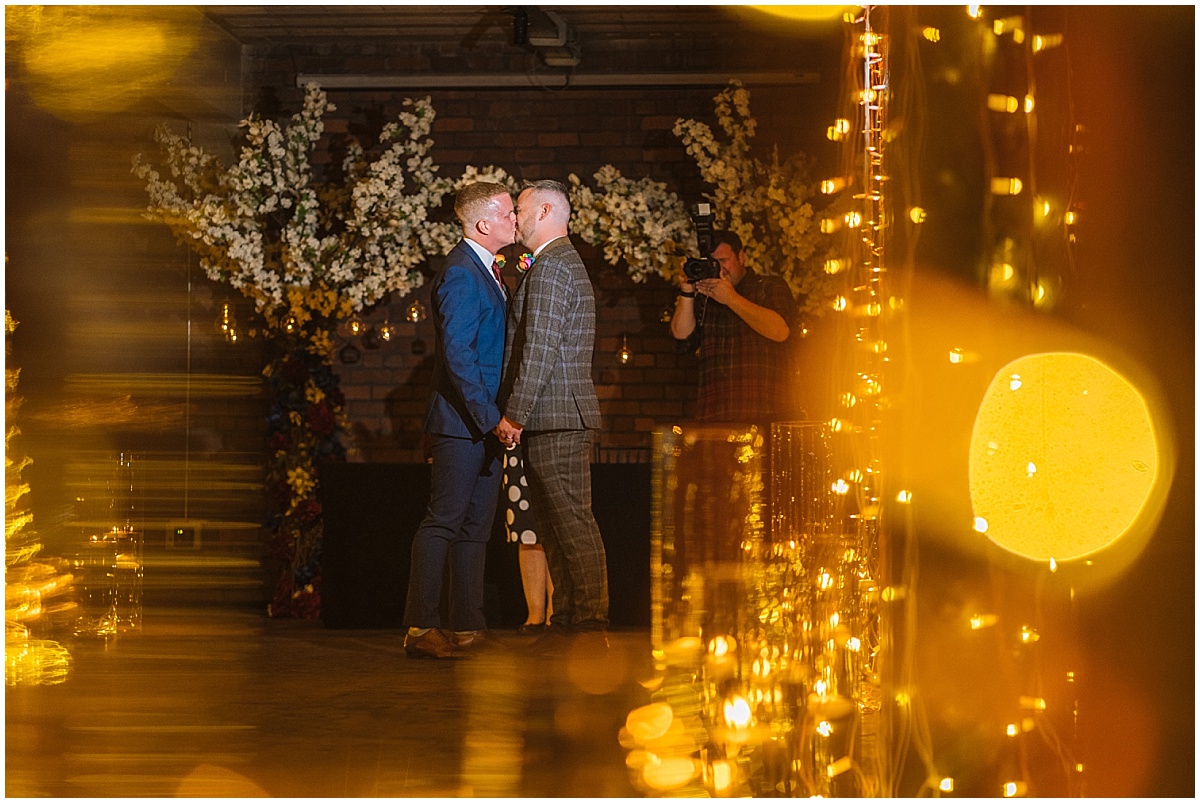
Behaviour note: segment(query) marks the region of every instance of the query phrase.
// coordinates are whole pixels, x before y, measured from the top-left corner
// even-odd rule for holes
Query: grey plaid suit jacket
[[[500,393],[506,417],[530,431],[600,429],[600,413],[591,373],[595,332],[595,306],[592,286],[581,258],[568,238],[563,237],[550,243],[538,255],[532,268],[524,276],[510,301],[506,339],[504,375]]]

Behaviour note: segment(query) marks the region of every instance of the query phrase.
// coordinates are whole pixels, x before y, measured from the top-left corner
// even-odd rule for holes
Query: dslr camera
[[[711,255],[713,248],[713,222],[715,217],[710,204],[702,203],[693,206],[691,215],[696,231],[700,257],[687,259],[684,263],[683,270],[689,284],[702,279],[715,278],[720,277],[720,265]]]

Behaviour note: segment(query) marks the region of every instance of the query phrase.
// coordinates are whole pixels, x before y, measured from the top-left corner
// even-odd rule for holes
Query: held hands
[[[502,444],[508,447],[514,446],[520,443],[520,439],[523,428],[504,416],[493,431],[496,435]]]

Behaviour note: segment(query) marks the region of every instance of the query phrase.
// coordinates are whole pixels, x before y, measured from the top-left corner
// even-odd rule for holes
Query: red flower
[[[328,405],[323,401],[309,407],[305,415],[306,420],[314,435],[320,438],[329,438],[335,434],[337,426],[337,420],[335,415]]]
[[[291,439],[286,433],[276,432],[271,435],[269,442],[269,450],[272,455],[280,452],[288,452],[291,448]]]
[[[305,500],[298,505],[294,512],[294,515],[299,523],[303,524],[311,522],[319,518],[322,512],[322,506],[318,500],[311,498]]]

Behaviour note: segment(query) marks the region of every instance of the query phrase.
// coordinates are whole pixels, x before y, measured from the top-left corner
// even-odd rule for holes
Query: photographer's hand
[[[744,321],[757,333],[773,341],[782,342],[790,336],[790,328],[782,316],[773,310],[754,303],[738,293],[732,284],[725,278],[702,279],[697,284],[697,292],[723,304]]]
[[[732,306],[732,301],[736,298],[740,298],[733,284],[727,279],[723,277],[702,279],[695,284],[697,292],[727,306]]]

